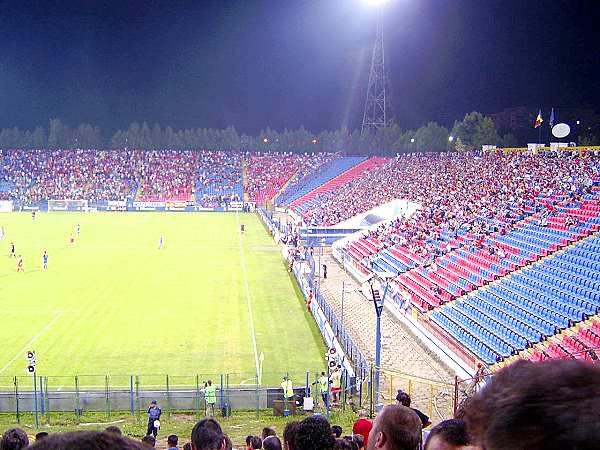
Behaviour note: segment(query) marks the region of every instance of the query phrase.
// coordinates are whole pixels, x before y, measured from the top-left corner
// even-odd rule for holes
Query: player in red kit
[[[17,272],[24,272],[24,266],[23,259],[21,255],[18,256],[17,265]]]

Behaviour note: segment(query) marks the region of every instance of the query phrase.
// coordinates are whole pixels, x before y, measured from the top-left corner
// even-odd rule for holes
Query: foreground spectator
[[[282,445],[280,439],[276,436],[272,435],[268,435],[263,441],[262,444],[262,448],[265,450],[282,450]]]
[[[323,416],[311,416],[301,421],[298,427],[296,435],[296,444],[298,450],[332,450],[335,442],[329,422]]]
[[[397,402],[401,405],[409,408],[413,410],[418,416],[422,423],[422,427],[424,428],[430,425],[431,423],[428,416],[423,413],[419,410],[415,408],[411,408],[411,398],[408,393],[407,393],[399,389],[396,398]]]
[[[204,419],[195,424],[191,434],[191,442],[193,450],[221,450],[225,443],[225,436],[220,426],[216,420],[212,419]]]
[[[358,434],[357,434],[350,437],[353,442],[357,444],[358,450],[365,450],[366,446],[364,437],[362,435]]]
[[[358,450],[358,446],[353,442],[350,440],[344,438],[342,439],[336,439],[333,449],[336,450]]]
[[[169,435],[167,439],[168,450],[177,450],[178,440],[178,436],[173,434],[171,435]]]
[[[18,450],[27,447],[29,444],[29,440],[27,434],[22,430],[18,428],[11,428],[6,431],[3,435],[0,441],[0,450]]]
[[[114,433],[118,435],[122,435],[121,429],[115,426],[108,426],[105,430],[105,432]]]
[[[152,435],[146,435],[148,436],[144,436],[141,441],[146,447],[154,448],[156,443],[156,438]]]
[[[141,443],[119,435],[109,432],[85,431],[76,432],[52,434],[35,443],[29,447],[33,450],[135,450],[142,450],[146,447]],[[2,446],[3,450],[6,448]]]
[[[427,450],[463,450],[474,449],[475,447],[470,446],[471,442],[467,431],[465,421],[458,419],[451,419],[439,423],[439,424],[432,428],[427,437],[424,449]]]
[[[261,449],[262,447],[262,440],[260,437],[256,436],[247,436],[246,439],[246,449],[249,450]]]
[[[332,429],[333,436],[337,439],[341,438],[343,431],[342,427],[338,425],[334,425],[330,428]]]
[[[373,426],[371,421],[366,418],[366,412],[362,409],[359,413],[359,417],[357,421],[353,425],[352,430],[353,434],[362,436],[364,440],[364,446],[367,447],[368,445],[368,436]]]
[[[422,430],[421,421],[415,412],[411,409],[407,407],[398,405],[389,405],[382,410],[377,417],[370,432],[368,442],[368,450],[380,449],[387,450],[419,450],[421,442],[421,434]]]
[[[269,436],[276,436],[276,434],[275,430],[269,427],[264,427],[262,431],[262,432],[261,436],[263,440]]]
[[[285,450],[297,450],[296,440],[299,423],[298,421],[292,421],[287,423],[284,429],[283,434],[283,441]]]
[[[43,439],[49,435],[49,433],[47,432],[38,432],[35,436],[35,442],[37,442]]]
[[[582,361],[570,360],[560,360],[536,363],[520,360],[498,372],[487,386],[472,398],[465,411],[465,419],[469,432],[476,444],[488,450],[508,449],[517,450],[541,449],[548,450],[571,449],[585,450],[597,449],[600,435],[600,367]]]

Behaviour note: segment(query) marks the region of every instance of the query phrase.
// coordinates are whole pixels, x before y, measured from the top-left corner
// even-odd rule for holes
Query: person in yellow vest
[[[209,380],[205,383],[205,387],[201,390],[204,394],[206,403],[206,411],[207,417],[209,414],[210,409],[210,418],[215,416],[216,392],[216,387],[213,385],[211,380]]]
[[[325,373],[326,372],[321,372],[321,376],[319,377],[317,381],[322,400],[324,408],[327,404],[327,397],[329,384],[329,380]]]
[[[281,385],[283,392],[283,397],[285,400],[292,401],[294,396],[293,385],[291,380],[286,376],[284,376]]]

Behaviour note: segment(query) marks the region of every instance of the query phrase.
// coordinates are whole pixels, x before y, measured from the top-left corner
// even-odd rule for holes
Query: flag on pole
[[[543,121],[541,114],[541,109],[540,109],[537,116],[535,121],[534,124],[534,128],[538,128],[542,125]]]
[[[551,129],[554,125],[555,118],[554,113],[554,112],[553,108],[552,108],[549,120],[549,126]]]

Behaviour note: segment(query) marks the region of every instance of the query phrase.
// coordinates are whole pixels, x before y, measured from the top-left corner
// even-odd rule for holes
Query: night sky
[[[134,121],[156,122],[176,128],[236,126],[239,132],[256,133],[265,126],[294,128],[302,125],[314,131],[360,126],[375,26],[375,11],[362,0],[247,0],[191,1],[169,0],[70,1],[66,0],[26,1],[0,1],[0,127],[31,128],[57,116],[70,125],[86,122],[99,125],[109,133]],[[598,34],[600,0],[530,0],[396,0],[385,9],[386,51],[394,116],[402,128],[415,128],[433,119],[447,126],[467,112],[477,109],[489,114],[511,106],[596,108],[600,101],[600,50]]]

